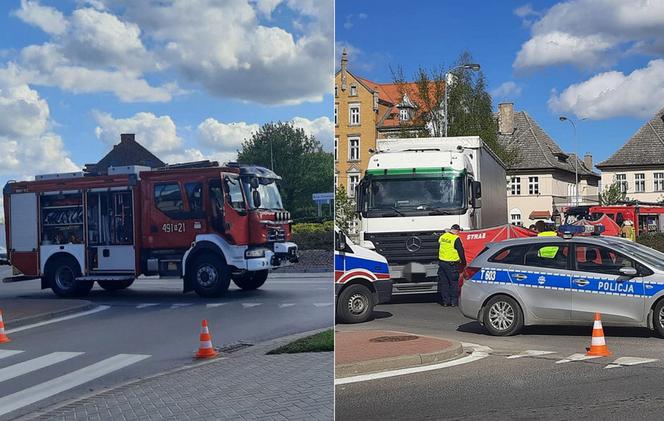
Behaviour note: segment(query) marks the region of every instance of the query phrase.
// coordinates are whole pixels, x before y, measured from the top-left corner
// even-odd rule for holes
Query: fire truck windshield
[[[262,209],[279,210],[283,209],[282,200],[276,183],[274,179],[266,178],[259,178],[259,186],[257,190],[259,193],[261,201],[260,206],[255,206],[251,192],[252,189],[249,178],[244,178],[243,182],[247,196],[250,209],[255,209],[259,208]]]

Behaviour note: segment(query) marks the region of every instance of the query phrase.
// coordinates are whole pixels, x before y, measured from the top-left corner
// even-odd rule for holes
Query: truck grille
[[[363,238],[372,242],[376,246],[376,251],[384,256],[390,264],[403,264],[411,262],[417,262],[424,263],[437,261],[438,253],[438,240],[439,234],[431,231],[425,232],[410,232],[388,233],[365,233]]]
[[[284,229],[280,228],[270,228],[267,235],[269,243],[270,242],[276,242],[285,241],[286,237]]]

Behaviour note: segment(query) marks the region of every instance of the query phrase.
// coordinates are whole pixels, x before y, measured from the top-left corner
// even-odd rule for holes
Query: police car
[[[342,232],[335,227],[335,278],[336,316],[339,321],[346,323],[357,323],[366,321],[372,316],[374,305],[390,301],[392,292],[392,283],[389,272],[389,268],[385,257],[371,250],[356,245]]]
[[[466,317],[477,320],[486,327],[491,334],[500,336],[517,334],[525,325],[559,324],[563,325],[590,324],[596,311],[602,313],[602,324],[652,328],[664,337],[664,254],[625,239],[614,237],[564,237],[538,237],[510,240],[489,244],[464,271],[459,304],[460,309]]]

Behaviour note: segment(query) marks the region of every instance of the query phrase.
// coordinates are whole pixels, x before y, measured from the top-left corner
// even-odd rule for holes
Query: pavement
[[[71,299],[48,300],[40,299],[10,298],[0,298],[0,308],[6,329],[10,329],[55,318],[74,313],[85,311],[94,307],[93,303],[87,300]]]
[[[419,366],[444,361],[458,356],[463,353],[462,345],[457,341],[412,334],[405,332],[378,330],[361,330],[359,331],[338,331],[335,335],[335,373],[337,378],[388,370]]]
[[[223,353],[222,357],[109,389],[99,393],[90,394],[63,404],[20,418],[20,420],[132,420],[136,419],[193,420],[225,419],[242,420],[332,420],[334,410],[332,352],[266,355],[268,351],[314,332],[308,332],[271,341],[235,353]]]

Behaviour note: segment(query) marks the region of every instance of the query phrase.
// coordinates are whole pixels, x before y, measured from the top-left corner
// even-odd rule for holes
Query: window
[[[351,85],[350,88],[350,96],[357,96],[357,87],[355,85]]]
[[[229,204],[237,211],[245,211],[245,203],[239,178],[226,175],[223,178],[226,201]]]
[[[576,244],[576,269],[580,271],[591,272],[612,275],[622,275],[620,271],[621,267],[630,267],[637,268],[634,261],[610,249],[601,246],[581,244]]]
[[[406,121],[410,119],[410,114],[409,109],[405,108],[401,108],[403,109],[400,109],[400,120],[402,121]]]
[[[488,260],[490,262],[514,265],[523,265],[524,261],[524,256],[527,248],[524,244],[519,246],[516,246],[505,248],[501,250]]]
[[[155,206],[166,215],[173,217],[183,212],[184,208],[182,197],[178,183],[169,183],[167,184],[158,184],[154,186],[154,196]]]
[[[360,106],[359,104],[355,104],[350,106],[349,111],[349,117],[350,125],[359,125],[360,123]]]
[[[538,177],[529,177],[529,194],[531,195],[535,195],[539,194],[539,182]]]
[[[525,257],[525,265],[528,266],[560,269],[567,270],[567,257],[569,253],[569,245],[558,243],[543,244],[539,243],[530,247]]]
[[[658,191],[659,192],[664,191],[664,173],[654,173],[654,191]]]
[[[627,181],[626,180],[626,174],[616,174],[615,179],[620,185],[620,189],[621,193],[627,193],[628,185]]]
[[[520,177],[511,177],[510,181],[511,193],[513,195],[520,195],[521,193],[521,181]]]
[[[510,221],[512,224],[521,226],[522,224],[521,216],[521,212],[519,208],[515,208],[510,211]]]
[[[338,124],[338,104],[335,104],[334,109],[334,123],[336,127]]]
[[[338,97],[338,87],[336,84],[334,88],[334,93],[335,97]]]
[[[338,159],[338,137],[335,137],[334,142],[334,158],[336,162]]]
[[[359,174],[349,174],[348,179],[348,196],[351,197],[355,197],[357,185],[359,184]]]
[[[348,141],[348,159],[351,161],[356,161],[360,160],[360,138],[349,138]]]
[[[203,208],[202,187],[202,183],[186,183],[185,186],[190,211],[194,214],[198,213],[202,213]]]
[[[645,174],[643,173],[636,173],[635,176],[635,192],[644,192],[645,190]]]

